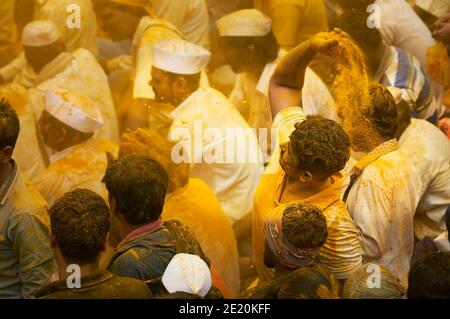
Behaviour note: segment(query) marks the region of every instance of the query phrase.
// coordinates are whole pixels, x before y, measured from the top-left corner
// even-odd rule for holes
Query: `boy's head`
[[[265,252],[265,264],[269,267],[274,267],[278,265],[291,268],[298,268],[312,263],[320,248],[326,241],[328,236],[326,218],[319,208],[307,202],[298,202],[300,203],[279,206],[272,211],[265,220],[264,231],[266,239]]]
[[[82,265],[96,262],[105,248],[110,225],[110,213],[107,205],[100,195],[86,189],[77,189],[66,194],[55,202],[55,203],[49,210],[51,222],[52,242],[52,246],[60,251],[62,256],[67,264],[75,264]]]
[[[304,121],[295,125],[295,130],[291,135],[288,143],[281,146],[280,165],[288,176],[292,179],[305,183],[315,181],[323,181],[338,172],[344,168],[350,156],[350,142],[348,136],[340,125],[333,121],[317,116],[309,117]]]
[[[110,159],[103,180],[109,193],[111,210],[117,215],[119,219],[131,225],[136,226],[144,225],[155,221],[159,219],[162,213],[168,184],[168,175],[161,165],[146,156],[128,155],[115,160]]]

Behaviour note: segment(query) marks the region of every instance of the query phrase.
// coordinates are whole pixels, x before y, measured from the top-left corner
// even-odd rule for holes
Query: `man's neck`
[[[292,180],[288,178],[287,189],[288,187],[288,192],[290,196],[294,196],[297,198],[305,199],[310,197],[321,192],[332,185],[330,178],[328,178],[322,181],[315,181],[307,183],[303,183],[297,180]]]
[[[87,264],[82,265],[78,265],[80,268],[80,273],[81,277],[83,277],[91,275],[96,273],[99,272],[100,268],[99,263],[100,265],[100,258],[98,258],[95,262]],[[73,269],[69,269],[69,265],[72,265],[67,263],[63,260],[58,260],[57,258],[57,262],[59,270],[59,280],[63,280],[67,279],[67,277],[73,273]]]

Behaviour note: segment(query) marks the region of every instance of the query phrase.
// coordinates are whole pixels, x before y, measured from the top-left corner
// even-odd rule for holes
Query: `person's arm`
[[[49,283],[52,273],[53,258],[52,251],[50,247],[48,221],[45,221],[43,217],[31,213],[27,213],[20,217],[20,220],[13,221],[13,227],[11,235],[13,242],[13,248],[18,258],[19,277],[21,282],[22,298],[33,298],[37,291]]]
[[[279,64],[271,79],[269,91],[272,114],[274,118],[278,112],[285,108],[298,105],[301,101],[301,91],[304,84],[305,72],[307,67],[313,58],[319,53],[327,54],[331,48],[338,45],[339,39],[337,36],[346,36],[346,34],[339,32],[332,32],[328,33],[319,33],[309,40],[304,42],[286,54]]]
[[[448,13],[438,18],[434,24],[434,28],[433,37],[448,44],[450,44],[450,13]]]

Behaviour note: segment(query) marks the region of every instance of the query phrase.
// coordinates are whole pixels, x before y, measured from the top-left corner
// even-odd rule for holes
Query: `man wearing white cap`
[[[79,48],[84,48],[90,50],[92,54],[97,54],[96,35],[97,37],[97,27],[96,18],[90,0],[15,0],[16,12],[19,23],[18,28],[19,34],[24,26],[33,20],[51,20],[56,26],[63,42],[66,46],[68,51],[70,52]],[[32,13],[29,17],[25,17],[31,8]],[[81,24],[72,26],[71,23],[79,22]]]
[[[50,157],[50,165],[38,176],[32,180],[36,187],[51,205],[65,193],[81,187],[94,191],[107,200],[107,192],[101,180],[107,165],[106,152],[117,155],[118,149],[116,144],[104,140],[93,138],[95,132],[103,125],[104,121],[96,103],[87,97],[82,96],[60,88],[47,92],[44,111],[39,121],[40,129],[45,145],[58,153]]]
[[[173,160],[177,162],[186,162],[191,163],[191,176],[204,180],[211,188],[217,196],[232,225],[240,220],[251,212],[252,202],[251,200],[262,172],[261,157],[256,137],[240,114],[228,99],[219,92],[210,88],[201,89],[199,85],[201,72],[208,64],[210,57],[209,51],[183,40],[172,40],[158,43],[153,48],[152,84],[158,102],[166,102],[175,105],[176,109],[171,113],[173,120],[169,133],[169,139],[178,143],[172,153]],[[236,145],[244,157],[236,158],[235,154]],[[246,144],[241,146],[237,145],[239,141]]]
[[[269,82],[279,60],[287,52],[280,49],[273,34],[271,18],[256,9],[245,9],[227,15],[217,21],[217,25],[225,54],[229,64],[238,75],[235,87],[230,96],[230,100],[235,104],[250,126],[256,129],[264,128],[269,129],[272,125],[272,117],[269,99]],[[309,67],[306,73],[303,104],[306,115],[315,115],[320,114],[328,118],[337,119],[333,106],[335,102],[326,86]],[[267,151],[270,156],[270,146]]]
[[[177,39],[184,38],[183,34],[174,26],[165,20],[156,17],[150,0],[107,0],[103,7],[98,9],[98,14],[103,30],[115,41],[124,41],[129,38],[131,42],[131,50],[125,54],[111,59],[107,63],[107,68],[110,75],[110,85],[118,112],[119,121],[123,130],[136,127],[147,126],[148,118],[146,108],[139,99],[154,99],[154,93],[148,83],[152,77],[148,71],[152,64],[152,45],[162,40]]]
[[[61,41],[59,32],[54,24],[47,20],[38,20],[29,24],[24,28],[22,36],[22,43],[24,47],[23,66],[19,72],[12,72],[1,69],[0,76],[7,81],[22,85],[29,89],[30,102],[36,118],[40,117],[45,102],[45,91],[57,87],[64,88],[84,95],[91,98],[97,103],[105,121],[105,125],[98,131],[97,136],[110,140],[118,141],[118,127],[116,114],[106,76],[103,70],[90,51],[81,48],[71,52],[65,51],[65,46]]]

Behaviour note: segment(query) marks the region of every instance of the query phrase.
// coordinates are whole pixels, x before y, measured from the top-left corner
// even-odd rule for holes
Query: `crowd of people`
[[[5,0],[0,1],[0,225],[0,298],[93,299],[393,299],[450,298],[450,45],[450,0]]]

